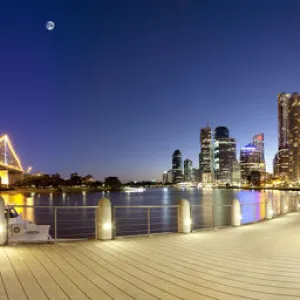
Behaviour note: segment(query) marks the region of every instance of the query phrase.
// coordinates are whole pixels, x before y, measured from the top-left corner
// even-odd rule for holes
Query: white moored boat
[[[22,215],[17,212],[14,207],[10,205],[5,207],[5,218],[9,217],[8,218],[8,236],[10,242],[46,242],[52,239],[50,235],[49,236],[50,225],[36,225],[34,222],[22,219]]]
[[[131,193],[136,192],[140,193],[145,191],[145,188],[141,187],[124,187],[124,192]]]

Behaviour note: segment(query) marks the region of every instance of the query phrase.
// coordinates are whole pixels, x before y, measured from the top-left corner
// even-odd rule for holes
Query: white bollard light
[[[232,212],[231,220],[232,218],[232,226],[240,226],[241,224],[241,218],[242,220],[241,211],[241,206],[239,200],[235,199],[234,199],[232,203],[231,214]]]
[[[3,245],[5,245],[7,242],[7,221],[5,217],[5,203],[2,197],[0,197],[0,246]]]
[[[97,214],[97,239],[102,240],[108,240],[112,239],[112,232],[113,228],[112,223],[112,211],[111,204],[110,200],[106,198],[102,198],[98,203]]]
[[[273,217],[274,212],[273,211],[272,202],[271,200],[267,200],[266,209],[266,219],[272,219]]]
[[[179,201],[178,216],[178,232],[181,233],[190,233],[191,231],[191,226],[192,224],[190,212],[190,203],[188,200],[184,199],[183,199]]]

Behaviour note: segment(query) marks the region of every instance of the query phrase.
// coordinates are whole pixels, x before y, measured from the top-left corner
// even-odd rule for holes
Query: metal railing
[[[113,206],[114,237],[120,236],[137,235],[147,235],[149,236],[154,233],[177,232],[178,228],[178,205],[145,205],[141,206]]]
[[[50,225],[50,234],[54,241],[58,239],[94,238],[97,238],[97,212],[98,206],[47,206],[25,205],[13,205],[17,210],[21,210],[23,219],[30,221],[34,221],[37,225]]]
[[[93,238],[97,237],[97,212],[98,206],[46,206],[24,205],[12,205],[18,210],[22,209],[25,219],[32,220],[38,225],[50,225],[50,234],[54,240],[62,239]],[[114,238],[123,236],[140,235],[147,235],[172,232],[178,232],[178,215],[179,205],[150,205],[130,206],[112,206],[112,225]],[[218,205],[210,204],[204,204],[200,205],[191,205],[191,231],[204,230],[212,229],[222,227],[231,226],[231,204]],[[265,199],[265,201],[254,203],[241,204],[241,223],[246,224],[253,223],[267,218],[267,201],[270,199]],[[299,203],[299,197],[292,198],[287,196],[276,199],[271,199],[272,203],[273,217],[276,217],[290,211],[295,211]]]

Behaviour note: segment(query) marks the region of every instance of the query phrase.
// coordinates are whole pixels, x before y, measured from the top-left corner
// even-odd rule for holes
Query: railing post
[[[148,236],[152,235],[151,234],[151,213],[150,209],[152,208],[148,207],[147,212],[147,228]]]
[[[184,199],[183,199],[179,201],[178,214],[178,232],[181,233],[190,233],[191,231],[191,220],[190,207],[190,203],[188,200]]]
[[[117,233],[117,227],[116,212],[116,208],[114,205],[113,210],[113,238],[116,239]]]
[[[97,225],[98,223],[97,219],[98,213],[97,212],[98,208],[95,208],[95,239],[97,239],[98,233],[98,229]]]
[[[112,211],[111,204],[110,200],[106,198],[102,198],[98,203],[98,207],[97,212],[98,215],[97,220],[97,239],[100,240],[108,240],[112,239]]]
[[[8,241],[7,236],[8,230],[7,221],[5,217],[5,205],[4,201],[2,197],[0,197],[0,246],[3,245],[7,244]]]
[[[54,210],[54,238],[56,244],[57,238],[57,207],[55,207]]]
[[[272,219],[274,211],[273,213],[273,210],[272,203],[269,198],[268,200],[267,198],[266,203],[266,219]]]
[[[241,224],[241,217],[242,219],[241,212],[241,206],[239,200],[235,199],[232,201],[231,214],[231,218],[232,226],[240,226]]]

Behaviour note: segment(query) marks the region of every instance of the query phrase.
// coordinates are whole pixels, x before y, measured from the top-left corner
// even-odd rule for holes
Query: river
[[[143,193],[103,192],[44,193],[30,193],[4,192],[0,194],[6,204],[19,205],[28,205],[45,206],[45,208],[16,208],[24,219],[31,220],[38,224],[51,224],[51,234],[54,235],[54,210],[51,206],[69,206],[73,209],[57,209],[57,230],[58,238],[65,238],[94,237],[95,210],[91,209],[80,209],[79,206],[95,206],[102,197],[110,198],[113,206],[169,205],[177,205],[180,199],[188,199],[193,207],[192,211],[193,227],[201,229],[213,226],[223,226],[230,225],[230,206],[225,206],[231,204],[233,199],[238,199],[242,205],[242,223],[250,223],[262,219],[265,214],[265,201],[268,197],[273,200],[273,206],[274,214],[279,213],[281,199],[291,200],[300,198],[300,191],[279,191],[275,190],[261,191],[222,189],[201,190],[203,189],[178,190],[173,188],[150,188]],[[143,234],[147,233],[147,210],[139,208],[132,209],[128,208],[124,209],[117,208],[116,213],[117,235]],[[151,232],[177,231],[177,208],[153,208],[151,212]]]

